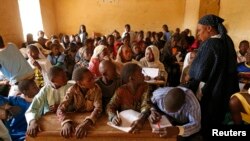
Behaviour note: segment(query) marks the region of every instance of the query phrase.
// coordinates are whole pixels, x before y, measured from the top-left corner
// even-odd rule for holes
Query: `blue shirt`
[[[163,37],[166,42],[169,42],[171,38],[171,33],[169,32],[164,32],[164,37]]]
[[[12,106],[17,106],[21,108],[21,112],[19,114],[12,118],[7,120],[5,123],[5,125],[8,129],[10,134],[13,141],[21,141],[25,140],[25,138],[27,127],[27,123],[25,119],[25,115],[24,115],[27,109],[29,108],[30,104],[30,103],[25,101],[23,98],[16,96],[11,96],[7,98],[7,97],[0,96],[0,105],[3,105],[7,103]]]
[[[10,82],[10,84],[14,84],[17,82],[26,78],[32,77],[34,75],[34,71],[33,70],[21,53],[17,47],[14,44],[10,43],[9,43],[6,48],[2,49],[0,52],[0,70],[3,74]]]
[[[167,87],[163,88],[160,88],[154,91],[151,100],[154,104],[158,106],[158,107],[161,111],[177,120],[179,123],[183,123],[183,125],[182,126],[178,126],[184,129],[182,136],[186,137],[191,135],[199,131],[201,127],[201,123],[200,122],[201,118],[201,114],[200,107],[199,103],[197,99],[191,90],[188,89],[183,87],[177,87],[184,91],[186,95],[185,97],[185,101],[184,105],[180,108],[180,110],[174,113],[171,113],[166,110],[164,105],[164,98],[170,90],[174,88],[175,87]]]
[[[248,66],[245,62],[241,62],[243,63],[238,64],[237,69],[238,72],[250,72],[250,66]]]
[[[63,54],[61,54],[56,56],[48,55],[47,59],[50,61],[53,66],[55,66],[53,65],[59,66],[64,64],[65,55]]]

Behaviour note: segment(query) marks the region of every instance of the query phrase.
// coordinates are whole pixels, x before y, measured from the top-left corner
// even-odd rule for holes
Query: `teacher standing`
[[[211,128],[221,125],[229,108],[228,105],[230,97],[234,93],[239,91],[239,86],[237,76],[237,72],[236,68],[237,64],[236,54],[233,43],[231,39],[227,34],[227,31],[223,24],[223,19],[217,16],[213,15],[206,15],[199,20],[197,27],[198,35],[202,43],[198,51],[197,56],[194,60],[191,66],[190,71],[190,88],[196,91],[199,84],[203,84],[201,89],[202,97],[200,102],[201,106],[201,121],[202,129],[203,133],[207,133],[211,134]]]

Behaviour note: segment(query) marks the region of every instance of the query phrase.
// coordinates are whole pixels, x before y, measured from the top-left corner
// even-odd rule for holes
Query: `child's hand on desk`
[[[157,80],[164,80],[164,77],[160,76],[158,76],[153,79]]]
[[[155,110],[151,110],[151,113],[149,117],[149,121],[152,123],[157,123],[161,118],[161,114],[159,113]]]
[[[170,126],[170,127],[161,128],[157,130],[154,131],[154,133],[158,133],[160,136],[161,137],[170,137],[177,136],[179,133],[179,128],[174,126]]]
[[[28,127],[27,132],[26,131],[27,135],[28,135],[32,137],[36,137],[38,132],[40,131],[40,129],[38,125],[36,120],[32,120],[31,122],[30,120],[30,123]]]
[[[138,120],[134,121],[131,125],[132,128],[131,129],[129,132],[130,133],[138,133],[142,128],[145,122],[145,118],[139,118]]]
[[[77,138],[87,137],[85,136],[87,136],[87,132],[90,127],[93,123],[90,119],[85,120],[83,123],[82,123],[76,127],[76,131],[75,134]]]
[[[66,122],[63,126],[61,131],[60,134],[62,136],[66,138],[72,137],[72,133],[74,132],[74,129],[71,123],[70,122]]]
[[[121,123],[122,122],[120,118],[116,115],[112,118],[112,123],[117,126],[119,126]]]

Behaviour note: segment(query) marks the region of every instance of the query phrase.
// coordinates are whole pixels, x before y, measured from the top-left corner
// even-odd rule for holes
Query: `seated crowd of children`
[[[73,133],[78,138],[86,137],[91,125],[95,124],[103,113],[107,113],[109,121],[116,125],[120,125],[122,121],[115,112],[132,109],[140,113],[139,119],[132,123],[131,133],[137,133],[142,129],[144,124],[147,119],[154,123],[158,121],[162,114],[167,115],[179,122],[171,128],[167,128],[163,131],[158,131],[161,137],[179,136],[184,138],[195,137],[199,132],[201,127],[200,122],[201,117],[199,101],[191,90],[178,85],[187,83],[189,79],[189,69],[193,60],[196,55],[199,42],[194,37],[189,35],[190,31],[187,29],[182,32],[177,28],[175,33],[170,33],[168,29],[167,25],[163,25],[163,32],[147,32],[144,39],[144,31],[132,32],[128,23],[122,36],[116,30],[108,36],[99,36],[89,37],[84,25],[80,26],[79,34],[73,35],[62,35],[59,37],[54,35],[49,39],[45,39],[43,31],[39,31],[39,38],[35,42],[31,34],[27,34],[27,42],[23,43],[22,47],[19,51],[14,44],[9,44],[5,46],[1,36],[0,43],[0,66],[0,70],[4,77],[1,81],[3,85],[9,85],[17,93],[0,96],[0,140],[24,140],[26,135],[35,137],[40,130],[40,126],[38,122],[39,118],[48,112],[52,112],[56,114],[61,124],[61,136],[67,138],[71,137]],[[246,105],[250,103],[249,96],[237,94],[232,96],[230,103],[230,107],[232,107],[232,118],[236,125],[242,122],[250,123],[249,110]],[[242,41],[240,45],[240,50],[238,54],[239,72],[250,72],[249,56],[250,50],[248,41]],[[67,112],[88,112],[90,113],[74,130],[73,121],[67,116]],[[154,92],[150,91],[150,85],[144,81],[152,79],[165,81],[164,88],[154,89]],[[159,69],[159,74],[154,79],[143,75],[142,68],[155,68]],[[67,82],[73,80],[74,84]]]

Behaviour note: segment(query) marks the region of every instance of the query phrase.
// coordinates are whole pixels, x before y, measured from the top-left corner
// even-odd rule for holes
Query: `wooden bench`
[[[106,115],[102,115],[96,123],[93,128],[94,129],[90,129],[86,138],[82,138],[81,140],[88,141],[142,141],[156,141],[160,140],[169,141],[176,141],[176,137],[170,138],[160,138],[158,134],[153,134],[149,122],[146,122],[145,126],[141,132],[136,134],[132,134],[120,131],[107,125],[107,119],[108,119]],[[66,140],[79,141],[74,135],[72,138],[67,139],[60,136],[61,126],[55,114],[49,113],[40,118],[39,123],[41,130],[35,138],[28,136],[26,138],[27,141],[62,141]],[[89,113],[82,114],[78,113],[70,113],[70,115],[75,122],[79,123],[83,120],[85,116],[91,114]]]

